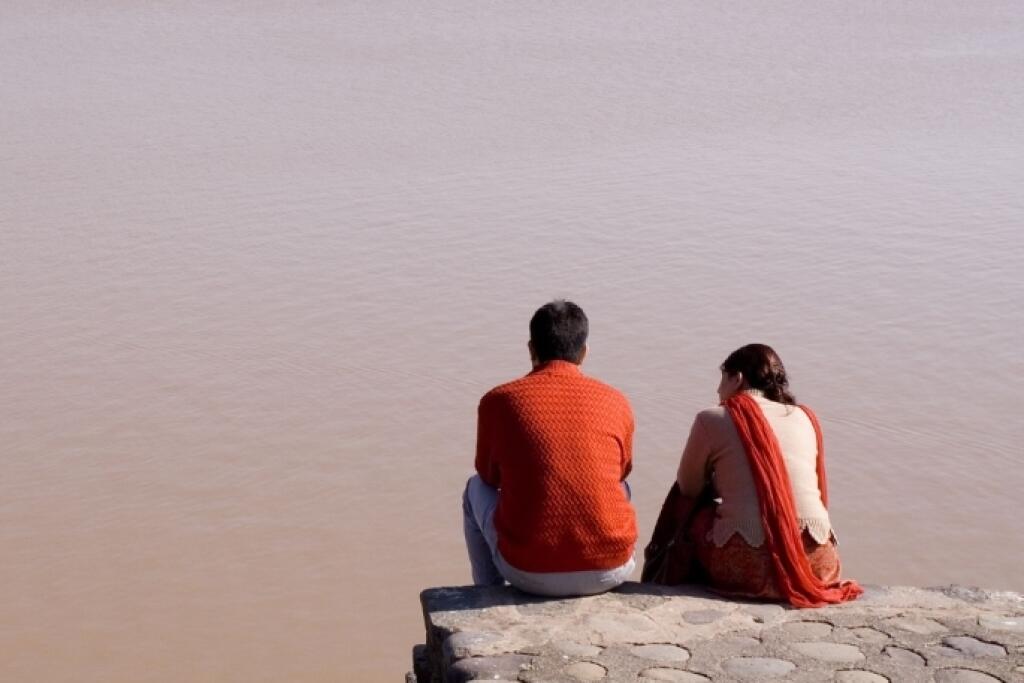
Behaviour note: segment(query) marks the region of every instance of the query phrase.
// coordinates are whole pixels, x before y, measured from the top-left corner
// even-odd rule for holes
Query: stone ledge
[[[842,605],[800,611],[773,604],[726,600],[696,587],[663,587],[629,582],[613,592],[584,598],[548,599],[528,595],[509,587],[451,587],[426,589],[421,595],[426,628],[426,643],[414,649],[414,670],[406,680],[418,683],[460,683],[483,680],[522,681],[526,683],[578,683],[582,681],[755,681],[772,680],[856,683],[898,682],[981,683],[1024,681],[1024,596],[956,586],[930,589],[870,586],[859,600]]]

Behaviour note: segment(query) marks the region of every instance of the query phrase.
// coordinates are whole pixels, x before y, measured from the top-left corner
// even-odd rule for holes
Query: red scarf
[[[762,523],[765,534],[765,542],[773,564],[777,587],[782,596],[794,607],[815,607],[852,600],[864,592],[852,579],[825,585],[813,572],[805,554],[791,486],[779,443],[756,401],[749,394],[739,393],[727,400],[725,405],[736,427],[748,458],[759,497]],[[822,501],[827,507],[827,493],[821,432],[816,417],[807,407],[800,406],[807,414],[815,428],[817,439],[817,473]]]

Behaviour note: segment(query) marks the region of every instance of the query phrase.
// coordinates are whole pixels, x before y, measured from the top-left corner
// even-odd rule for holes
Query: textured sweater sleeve
[[[708,431],[702,422],[700,413],[694,421],[682,454],[677,474],[677,481],[682,495],[697,497],[709,481],[709,464],[708,460],[711,452],[711,442]]]
[[[498,425],[495,412],[495,404],[494,397],[488,393],[481,400],[478,407],[477,440],[475,462],[475,469],[483,481],[494,488],[500,488],[500,472],[493,445],[498,436],[496,432]]]
[[[633,439],[635,427],[634,416],[628,403],[625,407],[626,430],[625,428],[622,456],[622,469],[621,480],[625,481],[632,469],[633,445]]]

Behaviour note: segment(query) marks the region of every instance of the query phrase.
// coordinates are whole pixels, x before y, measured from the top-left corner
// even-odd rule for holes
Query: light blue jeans
[[[633,556],[622,566],[607,570],[564,572],[526,572],[509,565],[498,551],[498,538],[493,519],[498,500],[498,491],[484,482],[477,474],[468,480],[463,497],[464,531],[474,585],[504,585],[505,581],[528,593],[549,596],[589,595],[605,592],[618,586],[629,579],[635,567],[635,560]],[[628,484],[622,482],[628,496],[630,492]]]

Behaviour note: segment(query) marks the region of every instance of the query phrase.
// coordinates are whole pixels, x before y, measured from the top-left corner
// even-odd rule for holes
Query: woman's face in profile
[[[742,373],[737,373],[734,375],[729,375],[726,371],[721,371],[721,380],[717,390],[720,401],[724,402],[742,389],[743,381]]]

